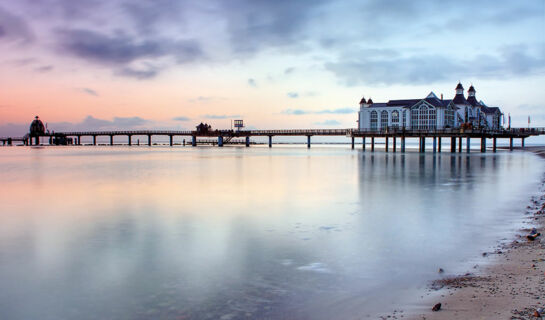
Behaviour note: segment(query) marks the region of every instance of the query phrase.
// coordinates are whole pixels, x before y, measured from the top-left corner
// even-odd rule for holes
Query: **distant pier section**
[[[370,130],[363,130],[354,128],[344,129],[298,129],[276,130],[243,130],[240,126],[235,130],[213,130],[209,125],[201,123],[192,131],[160,130],[81,131],[65,132],[47,132],[40,118],[36,117],[30,127],[30,132],[22,137],[6,137],[0,138],[3,146],[17,143],[30,146],[35,145],[81,145],[81,137],[92,137],[92,145],[97,145],[97,137],[108,137],[109,145],[114,145],[114,137],[125,137],[125,144],[130,146],[134,144],[133,137],[138,136],[147,137],[147,145],[152,146],[153,137],[160,136],[165,136],[169,138],[169,146],[175,146],[174,139],[183,139],[184,145],[187,138],[187,145],[196,146],[200,143],[197,138],[204,138],[213,139],[218,147],[222,147],[235,139],[243,139],[245,146],[250,147],[250,137],[268,137],[268,146],[272,148],[274,136],[295,136],[306,137],[307,147],[311,148],[311,138],[315,136],[343,136],[349,139],[352,149],[354,149],[356,139],[361,139],[363,149],[375,150],[376,139],[380,139],[386,152],[405,152],[407,139],[417,139],[420,152],[426,152],[426,141],[431,141],[431,148],[433,152],[442,152],[444,143],[449,143],[451,152],[461,152],[464,139],[466,150],[469,153],[472,139],[477,140],[480,144],[482,153],[487,151],[487,140],[491,140],[491,150],[496,153],[498,139],[508,139],[511,151],[514,146],[514,139],[520,139],[520,146],[524,148],[524,140],[529,137],[545,134],[545,128],[520,128],[476,129],[466,128],[428,129],[407,129],[395,127]]]

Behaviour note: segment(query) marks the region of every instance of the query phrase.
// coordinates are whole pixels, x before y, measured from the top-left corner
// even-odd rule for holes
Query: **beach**
[[[434,297],[424,296],[415,309],[420,311],[410,319],[537,319],[536,309],[545,307],[545,241],[542,235],[531,241],[526,238],[533,228],[542,233],[545,226],[545,178],[537,196],[528,197],[529,203],[525,210],[525,217],[528,227],[521,229],[510,243],[501,245],[493,252],[483,252],[483,256],[489,257],[491,263],[483,267],[476,266],[475,270],[468,270],[467,274],[455,276],[444,276],[430,284],[429,292]],[[525,149],[545,158],[545,147],[530,147]],[[437,303],[441,303],[441,310],[432,312],[432,307]],[[401,316],[393,314],[390,318],[397,319]]]

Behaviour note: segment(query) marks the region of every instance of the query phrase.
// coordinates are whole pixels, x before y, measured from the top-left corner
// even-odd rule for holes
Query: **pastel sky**
[[[424,97],[431,91],[452,99],[456,85],[460,80],[467,89],[472,82],[477,91],[477,98],[512,115],[513,125],[526,126],[528,114],[532,116],[532,125],[545,127],[545,1],[460,0],[450,1],[415,0],[409,1],[381,0],[230,0],[85,0],[0,0],[0,135],[25,134],[34,115],[39,115],[51,129],[168,128],[189,129],[204,120],[216,128],[229,128],[231,119],[244,119],[249,128],[347,128],[356,126],[358,103],[363,95],[377,102],[393,99]]]

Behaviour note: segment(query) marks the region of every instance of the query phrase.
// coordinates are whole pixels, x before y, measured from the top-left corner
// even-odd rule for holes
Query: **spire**
[[[366,103],[366,101],[364,97],[363,96],[359,103],[361,105]]]
[[[371,98],[368,98],[370,99],[366,102],[369,104],[373,104],[373,102]]]
[[[475,96],[476,91],[474,87],[473,86],[472,84],[468,90],[468,95],[469,97],[474,96]]]

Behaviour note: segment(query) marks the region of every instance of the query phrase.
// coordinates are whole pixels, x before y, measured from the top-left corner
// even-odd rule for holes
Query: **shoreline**
[[[463,275],[452,276],[445,276],[432,282],[427,291],[431,294],[416,302],[410,314],[405,314],[405,319],[419,320],[454,319],[537,319],[534,314],[538,308],[545,308],[545,233],[545,175],[541,183],[538,194],[529,198],[529,203],[525,210],[524,222],[528,227],[520,229],[509,243],[499,245],[494,252],[483,253],[483,256],[494,256],[490,263],[477,270],[473,270]],[[523,150],[532,152],[545,159],[545,147],[527,147]],[[532,241],[525,239],[533,227],[543,234]],[[441,303],[441,309],[435,313],[431,308],[437,303]],[[399,319],[403,317],[398,314],[391,314],[388,319]]]

